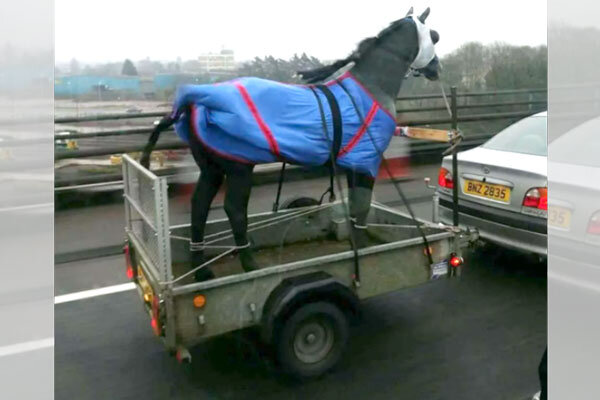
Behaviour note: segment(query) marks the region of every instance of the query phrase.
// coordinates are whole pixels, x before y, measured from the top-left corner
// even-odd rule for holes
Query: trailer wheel
[[[336,306],[327,302],[317,302],[304,305],[291,314],[284,322],[275,339],[276,354],[279,362],[287,373],[297,378],[309,378],[319,376],[333,367],[339,360],[344,350],[348,337],[348,320],[345,314]]]
[[[310,197],[301,196],[297,196],[285,200],[278,209],[291,209],[312,206],[319,205],[319,201],[315,199]]]

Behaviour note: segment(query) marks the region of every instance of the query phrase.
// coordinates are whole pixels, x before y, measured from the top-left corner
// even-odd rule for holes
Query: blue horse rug
[[[333,139],[333,122],[332,113],[324,94],[317,89],[314,93],[308,85],[292,85],[256,78],[241,78],[232,81],[210,85],[185,85],[178,88],[174,104],[174,115],[187,106],[191,106],[191,112],[182,114],[175,124],[175,130],[182,139],[188,143],[192,134],[210,151],[223,157],[245,163],[256,164],[280,161],[310,166],[323,165],[329,160]],[[336,156],[336,165],[375,177],[378,171],[382,153],[387,148],[396,127],[396,121],[348,71],[338,79],[352,96],[362,116],[361,120],[350,98],[337,81],[330,81],[326,85],[335,97],[339,106],[342,121],[340,150]],[[321,115],[315,93],[320,97],[324,113],[328,137],[325,137]]]

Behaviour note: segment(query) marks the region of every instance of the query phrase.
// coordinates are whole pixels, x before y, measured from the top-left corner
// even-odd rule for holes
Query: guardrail
[[[457,93],[453,90],[448,98],[450,102],[455,95],[454,101],[457,106],[457,123],[499,120],[516,120],[545,109],[546,99],[539,99],[548,92],[544,89],[528,89]],[[405,105],[406,102],[416,101],[420,103],[444,100],[443,94],[423,94],[399,97],[396,101],[400,124],[404,126],[419,126],[451,124],[454,120],[449,116],[440,116],[420,118],[405,118],[404,114],[443,112],[447,110],[444,104]],[[144,144],[122,144],[120,145],[110,145],[95,149],[55,151],[55,161],[60,160],[102,156],[125,153],[139,152],[143,150]],[[97,115],[57,118],[55,124],[73,124],[87,122],[121,120],[125,119],[156,118],[166,115],[169,111],[164,111]],[[53,141],[77,140],[150,134],[152,127],[147,128],[113,129],[84,133],[56,134]],[[96,176],[57,180],[55,184],[56,191],[63,191],[72,186],[118,183],[121,179],[120,174],[105,174]],[[422,155],[439,153],[447,147],[444,143],[414,142],[410,147],[411,154]],[[476,98],[506,96],[522,96],[527,94],[528,100],[500,101],[491,101],[476,103],[468,103],[468,98]],[[468,135],[460,147],[465,148],[477,146],[490,138],[491,134]],[[172,140],[157,145],[154,150],[174,150],[187,148],[186,144],[178,140]],[[504,111],[462,114],[461,111],[486,108],[498,110],[507,107],[527,107],[516,111]],[[184,170],[170,169],[170,173],[174,175]],[[464,104],[459,104],[458,99],[464,99]]]

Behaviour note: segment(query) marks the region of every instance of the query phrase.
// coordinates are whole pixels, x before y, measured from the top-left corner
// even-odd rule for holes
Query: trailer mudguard
[[[321,301],[328,301],[336,305],[353,319],[359,317],[360,311],[360,300],[352,290],[338,280],[323,271],[311,273],[285,279],[272,291],[264,305],[261,323],[261,338],[266,343],[270,343],[274,332],[287,316],[299,307],[310,302]]]

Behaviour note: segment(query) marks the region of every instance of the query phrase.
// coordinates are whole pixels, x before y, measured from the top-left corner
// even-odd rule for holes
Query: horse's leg
[[[248,272],[257,269],[258,265],[254,259],[249,244],[247,233],[247,213],[249,198],[251,193],[253,165],[248,165],[240,163],[229,162],[226,169],[226,192],[224,208],[230,222],[236,246],[241,247],[239,251],[240,259],[243,269]]]
[[[204,231],[211,204],[223,181],[225,175],[214,164],[206,163],[201,170],[201,174],[192,196],[191,211],[191,262],[193,268],[205,263],[203,246],[204,238]],[[195,272],[195,277],[196,281],[202,281],[214,278],[214,274],[207,266]]]
[[[367,224],[367,219],[370,208],[374,183],[374,179],[368,175],[349,170],[347,172],[347,180],[349,191],[350,215],[352,221],[354,236],[358,247],[365,247],[368,245]]]
[[[211,204],[224,179],[224,172],[204,150],[201,143],[192,135],[190,139],[190,149],[195,160],[201,170],[201,174],[197,183],[191,199],[191,234],[190,257],[192,268],[197,267],[205,262],[203,246],[204,238],[204,232]],[[202,281],[214,278],[214,274],[207,266],[195,272],[195,277],[196,281]]]

